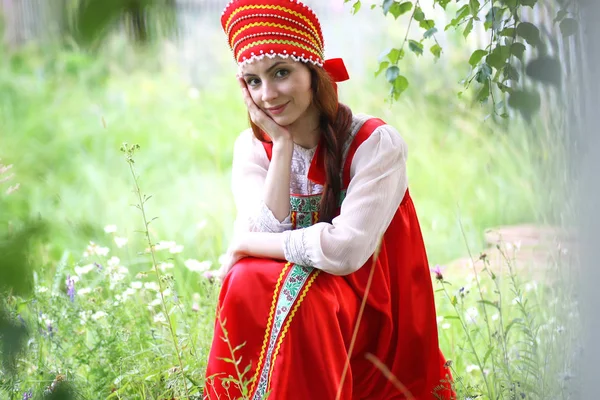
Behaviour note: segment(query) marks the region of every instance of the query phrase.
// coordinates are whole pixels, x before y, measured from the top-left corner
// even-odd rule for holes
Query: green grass
[[[49,290],[35,292],[34,301],[9,297],[4,302],[31,325],[32,338],[19,364],[19,373],[13,381],[0,377],[1,387],[9,398],[20,398],[26,389],[41,393],[59,373],[66,375],[82,398],[161,398],[183,394],[173,343],[159,306],[146,307],[158,296],[154,289],[132,287],[128,300],[118,300],[133,282],[155,282],[142,229],[144,224],[135,203],[133,179],[120,147],[123,142],[142,146],[134,158],[142,192],[153,197],[144,205],[149,218],[158,217],[150,226],[152,241],[173,241],[184,246],[180,253],[158,252],[159,261],[170,261],[176,267],[165,271],[173,276],[163,282],[171,291],[165,303],[176,333],[191,394],[198,395],[211,338],[218,287],[203,282],[198,274],[184,267],[185,260],[211,261],[215,267],[227,244],[235,212],[228,184],[233,140],[247,125],[244,108],[237,91],[232,64],[219,64],[199,89],[192,89],[175,66],[160,64],[152,55],[134,54],[116,46],[94,57],[77,51],[45,51],[32,47],[15,54],[4,53],[0,68],[0,163],[11,164],[20,189],[0,201],[0,213],[6,221],[30,215],[49,221],[51,238],[36,248],[37,285]],[[540,178],[539,149],[522,123],[514,122],[508,130],[485,119],[486,109],[456,98],[461,71],[450,63],[424,68],[408,63],[411,89],[394,105],[384,103],[386,88],[382,78],[356,77],[340,86],[342,100],[354,110],[379,116],[398,129],[409,145],[408,181],[420,218],[431,264],[442,264],[465,255],[468,247],[476,254],[485,247],[482,232],[492,226],[544,220],[546,215],[540,190],[547,182]],[[536,326],[555,332],[561,321],[548,322],[557,311],[542,302],[549,296],[557,296],[556,288],[529,291],[531,310],[512,303],[519,286],[504,282],[497,294],[494,280],[483,277],[483,294],[474,289],[463,298],[458,288],[473,284],[447,270],[446,278],[454,284],[436,293],[440,315],[440,338],[443,351],[451,358],[464,396],[476,393],[508,395],[509,385],[519,381],[525,386],[541,378],[527,369],[514,379],[503,369],[520,363],[502,352],[500,341],[485,332],[499,331],[514,352],[530,334],[546,346],[557,346],[555,336],[539,334]],[[90,288],[92,293],[77,295],[74,303],[66,295],[65,278],[74,268],[96,262],[103,266],[82,276],[75,289]],[[494,301],[499,292],[505,294],[498,310],[488,311],[505,317],[490,325],[482,323],[482,298]],[[111,248],[108,256],[82,257],[90,241]],[[119,264],[128,268],[128,276],[111,288],[108,271]],[[514,337],[503,331],[513,320],[529,316],[535,321],[516,325]],[[464,312],[475,306],[480,317],[475,324],[464,324]],[[129,238],[126,246],[118,249],[113,236]],[[471,366],[494,370],[491,375],[478,374]],[[104,233],[104,226],[116,224],[117,233]],[[568,304],[561,304],[560,315],[570,315]],[[543,354],[536,349],[535,362],[544,364]],[[495,349],[485,358],[489,345]],[[49,335],[48,320],[54,333]]]

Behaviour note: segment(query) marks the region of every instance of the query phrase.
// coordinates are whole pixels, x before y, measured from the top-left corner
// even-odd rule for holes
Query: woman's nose
[[[262,101],[266,103],[268,103],[277,98],[278,94],[276,84],[271,83],[267,82],[263,82],[262,93]]]

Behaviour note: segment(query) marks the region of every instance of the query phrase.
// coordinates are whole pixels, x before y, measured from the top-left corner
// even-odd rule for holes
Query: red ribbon
[[[334,82],[341,82],[349,79],[349,75],[344,63],[341,58],[334,58],[332,59],[325,60],[323,67],[329,74],[332,78]]]

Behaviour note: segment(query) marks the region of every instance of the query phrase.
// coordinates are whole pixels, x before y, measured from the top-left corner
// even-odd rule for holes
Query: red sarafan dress
[[[244,258],[233,267],[223,281],[218,304],[218,316],[207,368],[204,399],[225,399],[336,400],[454,399],[455,395],[451,388],[451,376],[439,347],[433,289],[426,252],[416,212],[407,189],[383,237],[377,256],[373,255],[360,269],[345,276],[329,274],[318,269],[277,260]],[[320,195],[292,195],[290,199],[292,229],[300,229],[317,223]],[[344,189],[350,185],[350,167],[356,150],[384,121],[372,118],[366,121],[354,136],[347,152],[343,172]],[[319,144],[308,173],[309,180],[324,182],[323,159]],[[349,353],[362,302],[366,295],[366,304],[356,332],[353,350]],[[387,378],[374,360],[384,365],[396,379]],[[245,381],[248,392],[242,395],[238,384]],[[270,161],[271,144],[265,143],[264,148]],[[342,383],[343,369],[348,362],[349,367]],[[371,273],[372,279],[369,292],[367,286]]]

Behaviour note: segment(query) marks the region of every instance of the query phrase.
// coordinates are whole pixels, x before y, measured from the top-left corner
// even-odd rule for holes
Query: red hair
[[[313,104],[319,112],[319,124],[324,152],[324,161],[326,172],[326,181],[320,204],[319,217],[319,222],[331,222],[338,210],[342,186],[341,176],[342,162],[342,148],[348,136],[352,120],[352,113],[349,107],[338,102],[337,92],[332,79],[328,73],[322,68],[309,63],[304,63],[311,73],[311,86],[313,93]],[[260,128],[253,123],[250,118],[250,124],[256,138],[263,142],[267,141],[264,134]]]

